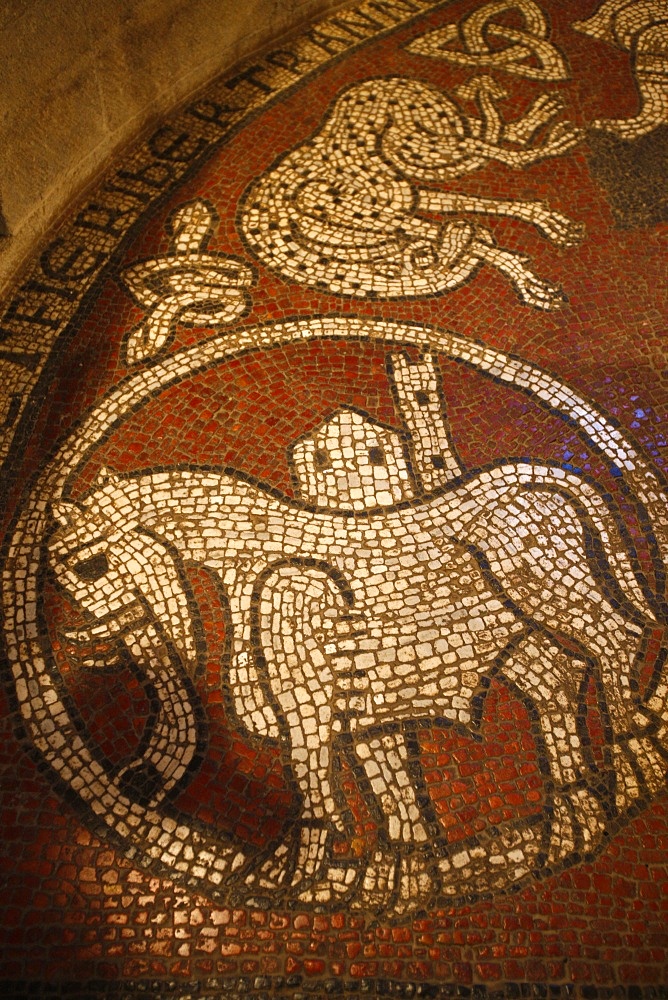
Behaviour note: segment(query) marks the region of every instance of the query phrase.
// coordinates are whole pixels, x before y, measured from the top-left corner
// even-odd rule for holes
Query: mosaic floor
[[[9,299],[2,323],[0,410],[5,468],[3,572],[5,683],[0,744],[2,863],[0,988],[5,996],[511,996],[668,997],[668,731],[666,223],[668,219],[668,7],[665,0],[456,0],[362,0],[239,68],[126,154],[38,256]]]

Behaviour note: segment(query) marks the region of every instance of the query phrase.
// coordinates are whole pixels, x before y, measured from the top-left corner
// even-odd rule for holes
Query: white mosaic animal
[[[183,570],[189,562],[204,566],[217,577],[228,602],[231,651],[228,684],[240,722],[258,735],[279,740],[304,802],[299,841],[281,843],[269,857],[234,875],[246,899],[286,892],[304,901],[325,903],[351,898],[351,905],[403,913],[429,902],[435,894],[488,891],[507,886],[543,863],[554,866],[601,843],[610,809],[621,809],[665,784],[667,729],[634,695],[635,662],[659,616],[635,572],[608,501],[592,483],[558,466],[517,462],[497,465],[459,479],[417,502],[355,512],[310,507],[253,481],[225,471],[188,468],[125,476],[104,473],[82,501],[53,503],[57,527],[48,543],[48,559],[58,581],[91,617],[82,637],[119,636],[124,616],[159,629],[189,674],[195,670],[195,642]],[[488,679],[497,674],[534,705],[549,766],[548,796],[551,819],[507,825],[480,842],[434,852],[429,843],[434,835],[420,809],[400,720],[439,718],[474,731]],[[333,832],[347,827],[336,785],[335,750],[343,742],[361,767],[384,825],[377,853],[359,867],[330,853]],[[614,795],[607,802],[581,743],[576,716],[579,689],[591,669],[602,686],[612,733],[611,755]],[[175,724],[174,670],[165,669],[161,739],[165,771],[194,753],[192,729]],[[163,737],[171,725],[173,746]]]
[[[351,86],[337,98],[320,130],[312,138],[280,159],[244,196],[240,225],[248,247],[268,265],[291,279],[340,294],[389,298],[438,294],[459,287],[485,263],[496,267],[511,280],[522,302],[547,311],[562,304],[561,288],[536,276],[527,266],[528,257],[497,246],[490,230],[460,217],[474,215],[507,216],[534,225],[540,234],[559,247],[571,247],[582,239],[584,228],[538,201],[513,201],[443,190],[440,185],[495,162],[517,169],[566,152],[580,140],[581,132],[565,121],[552,124],[544,140],[531,145],[535,134],[554,119],[562,108],[558,98],[542,95],[516,122],[503,123],[495,104],[505,93],[489,77],[481,77],[458,89],[458,97],[476,99],[482,117],[466,117],[452,100],[434,86],[415,80],[400,78],[371,79]]]

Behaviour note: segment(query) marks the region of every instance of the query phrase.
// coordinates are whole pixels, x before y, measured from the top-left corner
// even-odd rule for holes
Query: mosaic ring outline
[[[108,835],[131,847],[126,852],[147,867],[157,866],[169,877],[181,878],[205,892],[216,893],[219,886],[248,861],[234,844],[175,822],[158,809],[145,808],[125,798],[100,765],[92,758],[84,741],[74,732],[65,760],[63,730],[72,725],[45,668],[42,649],[36,637],[37,589],[35,575],[49,501],[61,497],[69,479],[83,466],[102,439],[124,420],[125,416],[169,386],[231,358],[251,351],[317,339],[352,340],[410,345],[433,350],[533,396],[539,404],[577,428],[586,441],[602,454],[615,475],[636,479],[631,490],[641,505],[665,496],[660,474],[600,409],[538,366],[460,335],[408,323],[354,319],[315,318],[247,328],[207,340],[137,374],[130,375],[95,406],[67,438],[39,478],[15,525],[11,549],[4,570],[6,611],[9,629],[14,628],[17,645],[10,656],[22,720],[39,754],[70,792],[74,791],[83,806],[107,826]],[[191,841],[184,860],[180,859],[186,837]],[[15,607],[25,616],[23,623],[16,623]],[[25,669],[16,650],[25,652]]]

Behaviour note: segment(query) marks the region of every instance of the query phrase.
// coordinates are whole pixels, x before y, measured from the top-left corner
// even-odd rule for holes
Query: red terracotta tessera
[[[342,8],[230,73],[126,153],[61,227],[8,297],[2,327],[0,414],[4,462],[1,919],[4,996],[225,997],[668,997],[668,728],[666,223],[668,219],[668,6],[665,0],[456,0],[364,0]]]

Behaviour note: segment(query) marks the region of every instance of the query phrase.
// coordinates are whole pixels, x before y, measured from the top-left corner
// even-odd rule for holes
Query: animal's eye
[[[109,570],[109,564],[105,553],[99,553],[89,558],[82,560],[74,564],[72,568],[81,579],[92,581],[96,580],[107,574]]]

